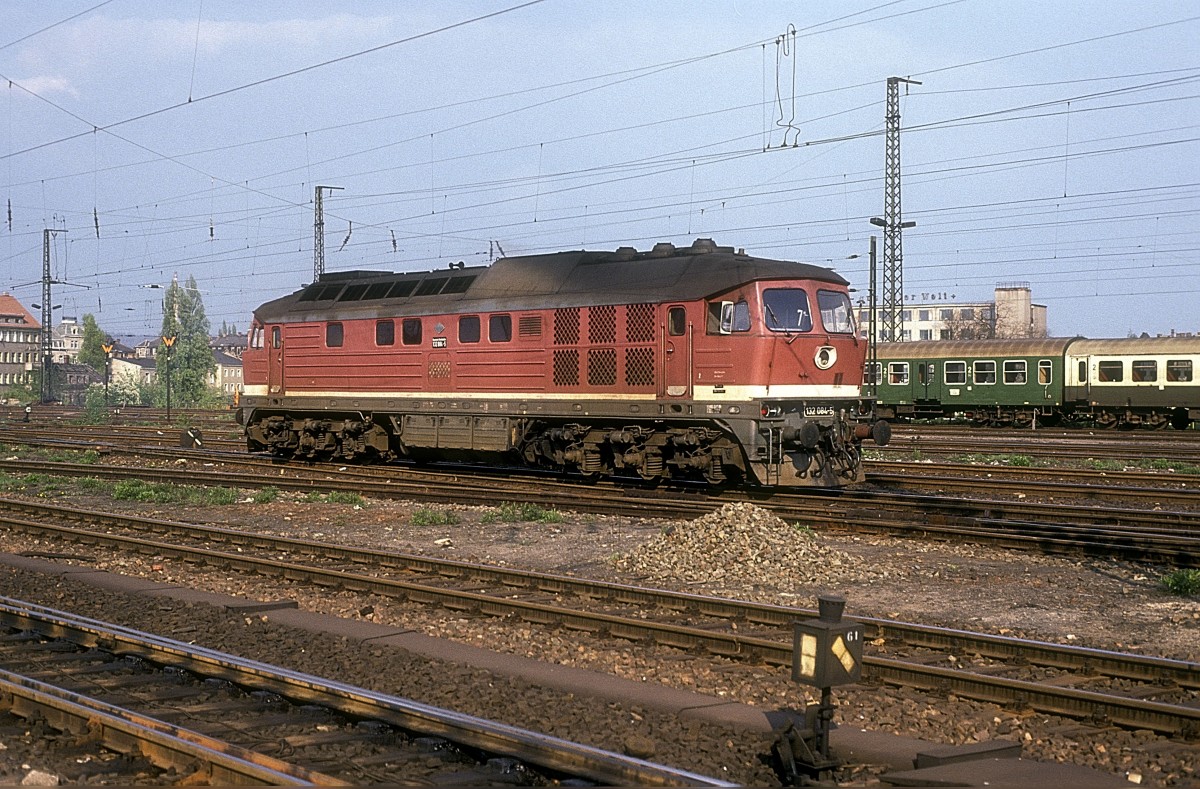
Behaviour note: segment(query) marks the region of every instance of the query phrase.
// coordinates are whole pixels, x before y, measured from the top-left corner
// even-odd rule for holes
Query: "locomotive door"
[[[663,357],[665,393],[668,397],[688,397],[691,393],[691,326],[687,320],[686,309],[681,305],[673,305],[668,307],[663,339]]]
[[[277,325],[270,327],[270,337],[268,343],[267,364],[268,394],[284,394],[284,352],[281,327]]]

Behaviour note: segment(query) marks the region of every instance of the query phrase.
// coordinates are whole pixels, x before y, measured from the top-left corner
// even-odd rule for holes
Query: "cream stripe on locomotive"
[[[569,400],[661,402],[672,402],[677,399],[643,394],[560,392],[483,392],[369,391],[349,392],[306,390],[296,390],[269,395],[266,386],[246,385],[243,391],[243,397],[310,397],[348,399],[437,399],[452,400],[475,399],[498,400],[518,400],[536,397],[540,400]],[[694,387],[692,397],[678,399],[729,402],[769,399],[797,400],[826,399],[857,399],[860,395],[858,387],[843,385],[776,385],[772,386],[756,386]]]

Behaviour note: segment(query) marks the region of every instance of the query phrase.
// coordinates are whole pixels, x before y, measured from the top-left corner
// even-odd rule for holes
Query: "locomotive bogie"
[[[250,447],[309,457],[490,459],[589,474],[806,485],[837,484],[862,479],[857,422],[872,411],[859,392],[865,344],[856,336],[846,281],[830,270],[806,264],[759,259],[700,240],[684,251],[665,243],[644,254],[625,248],[614,253],[576,252],[503,259],[489,267],[414,274],[355,272],[332,275],[257,310],[244,362],[246,380],[243,415]],[[637,293],[637,302],[622,301],[617,293]]]

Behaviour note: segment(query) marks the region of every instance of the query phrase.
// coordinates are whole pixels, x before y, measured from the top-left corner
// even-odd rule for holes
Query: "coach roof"
[[[670,244],[659,244],[647,253],[624,247],[614,252],[575,251],[499,259],[489,267],[460,267],[420,273],[358,272],[333,273],[289,296],[265,303],[255,311],[260,321],[326,319],[332,315],[358,317],[389,314],[418,315],[468,311],[492,311],[694,300],[719,294],[754,280],[813,280],[844,286],[849,282],[830,269],[810,264],[751,257],[730,247],[719,247],[706,239],[698,239],[691,247],[677,248]]]

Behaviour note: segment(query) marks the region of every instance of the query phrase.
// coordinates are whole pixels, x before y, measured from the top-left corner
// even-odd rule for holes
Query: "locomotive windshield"
[[[792,332],[809,332],[812,328],[812,316],[806,291],[798,288],[768,289],[763,292],[764,317],[767,328],[773,331]]]
[[[818,304],[822,321],[825,331],[832,333],[854,333],[854,328],[850,300],[845,293],[827,290],[818,290]]]

